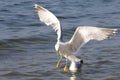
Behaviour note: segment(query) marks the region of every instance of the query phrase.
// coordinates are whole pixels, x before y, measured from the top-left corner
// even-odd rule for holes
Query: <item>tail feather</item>
[[[73,55],[71,55],[67,57],[68,60],[76,62],[80,62],[78,61],[82,60]]]

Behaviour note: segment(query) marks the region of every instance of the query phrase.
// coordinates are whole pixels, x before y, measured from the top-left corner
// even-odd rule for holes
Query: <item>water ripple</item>
[[[59,57],[55,53],[54,46],[56,42],[56,38],[57,36],[53,29],[50,27],[48,27],[43,23],[39,21],[38,17],[35,12],[33,7],[33,3],[37,3],[47,8],[51,11],[57,16],[60,21],[63,28],[64,41],[68,41],[72,36],[73,35],[76,28],[81,25],[90,26],[94,26],[107,27],[120,29],[120,15],[119,17],[120,12],[119,9],[120,5],[120,1],[118,0],[63,0],[40,0],[42,1],[36,0],[4,0],[0,0],[0,35],[0,64],[1,62],[0,69],[0,79],[3,80],[58,80],[67,80],[71,79],[82,80],[119,80],[120,73],[119,69],[120,63],[120,54],[119,56],[120,50],[119,51],[120,43],[120,38],[119,33],[111,39],[102,41],[102,42],[92,41],[82,48],[79,55],[78,56],[83,58],[84,62],[84,64],[81,71],[76,74],[73,77],[70,72],[66,73],[63,72],[63,67],[65,63],[63,59],[61,68],[57,70],[55,66]]]

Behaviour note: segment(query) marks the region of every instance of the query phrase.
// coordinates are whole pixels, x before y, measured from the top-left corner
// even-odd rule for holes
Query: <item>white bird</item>
[[[55,15],[48,10],[43,7],[36,4],[34,6],[39,18],[40,18],[40,21],[44,22],[46,25],[51,26],[52,26],[55,31],[57,32],[57,42],[55,46],[56,53],[57,52],[60,56],[60,58],[56,66],[59,67],[60,67],[60,62],[62,58],[63,55],[66,59],[66,64],[64,68],[64,71],[68,71],[67,62],[67,60],[70,60],[71,62],[71,64],[69,68],[70,71],[75,72],[77,71],[79,66],[80,66],[80,62],[83,62],[81,61],[83,60],[78,58],[74,55],[77,54],[81,47],[85,44],[91,40],[97,40],[99,41],[110,38],[113,34],[117,33],[117,29],[105,28],[95,27],[89,26],[77,27],[77,28],[74,33],[72,37],[69,41],[65,42],[62,41],[62,29],[59,21]]]

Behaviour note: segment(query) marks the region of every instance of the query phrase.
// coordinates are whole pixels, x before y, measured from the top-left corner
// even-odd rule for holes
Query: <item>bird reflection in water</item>
[[[70,80],[76,80],[76,76],[77,75],[73,74],[72,75],[70,78]]]
[[[77,65],[77,70],[75,71],[71,71],[71,75],[70,80],[76,80],[77,76],[76,78],[77,73],[81,73],[82,71],[82,67],[83,61],[81,61],[81,64],[77,64],[76,67]]]

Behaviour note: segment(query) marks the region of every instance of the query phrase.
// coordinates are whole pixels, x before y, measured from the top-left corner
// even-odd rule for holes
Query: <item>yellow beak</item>
[[[56,50],[56,53],[59,54],[59,50]]]

